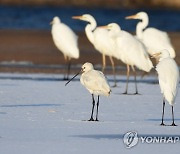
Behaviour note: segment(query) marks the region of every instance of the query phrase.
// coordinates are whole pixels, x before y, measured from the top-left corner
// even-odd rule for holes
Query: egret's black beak
[[[81,70],[71,78],[65,85],[65,87],[68,83],[69,85],[69,81],[70,82],[77,76],[84,71]]]

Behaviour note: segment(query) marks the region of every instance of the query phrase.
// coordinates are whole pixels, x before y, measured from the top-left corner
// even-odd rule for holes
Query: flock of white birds
[[[162,120],[161,125],[165,125],[163,121],[164,117],[165,99],[172,107],[172,126],[176,126],[174,119],[174,113],[173,108],[178,89],[179,77],[179,69],[174,59],[176,55],[173,47],[167,33],[159,30],[155,28],[147,28],[149,21],[148,16],[146,12],[140,12],[134,15],[128,16],[127,15],[126,19],[138,19],[141,21],[137,24],[136,31],[136,36],[134,36],[128,32],[121,29],[119,25],[115,23],[111,23],[107,25],[97,27],[97,23],[93,16],[89,14],[85,14],[81,16],[74,16],[71,18],[81,20],[87,22],[85,29],[86,35],[89,41],[93,44],[94,48],[102,54],[102,71],[104,71],[106,64],[106,56],[109,56],[112,66],[114,77],[114,86],[116,86],[115,66],[113,58],[120,60],[127,65],[127,80],[125,92],[122,94],[128,94],[128,83],[130,71],[130,66],[134,72],[135,86],[135,93],[133,94],[138,94],[138,90],[136,80],[136,67],[141,70],[146,72],[150,72],[153,67],[152,63],[149,56],[154,57],[157,63],[156,70],[158,74],[160,88],[163,95],[163,103]],[[71,79],[66,83],[66,85],[79,74],[82,74],[80,79],[81,83],[85,86],[92,96],[92,112],[89,121],[98,121],[99,95],[110,96],[111,89],[104,75],[101,71],[94,70],[92,63],[86,62],[82,67],[80,71]],[[79,59],[78,36],[66,25],[60,21],[59,17],[54,17],[52,23],[52,35],[54,42],[56,46],[64,55],[65,60],[68,64],[68,70],[67,75],[64,76],[64,79],[68,80],[69,76],[71,60],[72,58]],[[94,120],[93,115],[95,103],[94,95],[97,95],[97,110],[96,117]]]

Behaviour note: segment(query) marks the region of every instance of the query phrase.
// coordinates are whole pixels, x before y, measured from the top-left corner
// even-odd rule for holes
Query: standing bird
[[[148,16],[146,12],[140,12],[136,14],[131,16],[127,16],[126,19],[138,19],[142,21],[138,23],[136,27],[136,34],[137,38],[141,40],[145,45],[149,54],[152,55],[156,53],[161,50],[164,51],[164,49],[168,50],[171,58],[175,58],[176,54],[175,55],[175,51],[171,43],[170,38],[169,38],[167,33],[163,31],[161,31],[155,28],[149,27],[151,28],[147,28],[148,24],[149,24],[149,20]]]
[[[79,72],[71,79],[64,85],[66,85],[72,80],[80,73],[82,73],[80,80],[81,84],[86,87],[87,90],[91,93],[92,97],[92,111],[90,119],[88,121],[98,121],[98,117],[99,101],[99,97],[100,95],[109,96],[111,91],[110,87],[104,75],[101,71],[94,70],[94,68],[92,64],[88,62],[86,62],[82,67],[80,72]],[[96,95],[98,96],[97,101],[97,108],[96,119],[94,120],[93,115],[95,103],[94,95]]]
[[[133,94],[138,94],[138,92],[136,80],[136,71],[134,66],[135,66],[141,70],[146,71],[144,72],[149,72],[153,66],[151,61],[146,51],[146,49],[142,43],[137,39],[129,33],[125,31],[121,30],[120,26],[119,25],[115,23],[111,23],[106,26],[102,26],[101,28],[104,28],[109,30],[109,35],[110,35],[112,40],[114,43],[115,50],[118,58],[120,60],[127,65],[127,76],[126,89],[124,93],[122,94],[127,94],[128,88],[128,84],[130,71],[130,67],[129,67],[130,65],[134,73],[135,85],[136,92]]]
[[[52,23],[51,21],[52,26],[52,30],[51,31],[53,40],[56,46],[64,55],[65,61],[67,64],[67,75],[64,75],[64,80],[68,80],[69,78],[70,69],[71,61],[72,58],[78,59],[79,57],[78,39],[77,35],[72,31],[72,29],[60,21],[59,17],[55,16],[57,17],[54,17]]]
[[[110,43],[109,42],[108,31],[104,29],[97,28],[97,24],[95,19],[94,18],[94,17],[89,14],[85,14],[81,16],[74,16],[71,18],[76,19],[82,20],[88,22],[87,26],[85,28],[85,32],[88,39],[93,45],[97,51],[99,51],[102,55],[102,60],[103,64],[102,69],[103,73],[106,66],[106,56],[109,56],[112,66],[114,78],[114,87],[116,87],[115,67],[115,66],[114,62],[113,57],[115,57],[115,55],[113,51],[111,49],[112,47]]]
[[[164,118],[164,113],[165,101],[166,99],[171,106],[172,108],[172,122],[171,126],[176,126],[175,122],[174,121],[174,113],[173,108],[176,96],[178,91],[179,75],[179,70],[177,65],[174,59],[170,57],[170,55],[168,51],[167,50],[163,50],[153,55],[154,58],[158,58],[159,60],[159,62],[156,67],[156,70],[158,74],[160,88],[163,95],[163,106],[162,117],[162,121],[160,125],[165,125],[163,120]]]

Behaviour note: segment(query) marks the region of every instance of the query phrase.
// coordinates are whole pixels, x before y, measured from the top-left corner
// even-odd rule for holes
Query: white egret
[[[158,52],[156,51],[164,50],[164,49],[168,50],[171,58],[175,58],[176,54],[175,55],[175,51],[171,43],[170,38],[169,38],[167,33],[165,32],[152,27],[147,28],[147,27],[149,23],[149,18],[146,12],[140,12],[136,14],[131,16],[127,16],[126,19],[138,19],[142,21],[138,23],[136,27],[136,34],[137,38],[141,40],[145,45],[149,54],[152,55],[156,53]]]
[[[97,24],[95,19],[94,18],[94,17],[89,14],[85,14],[81,16],[74,16],[71,18],[76,19],[82,20],[88,22],[87,26],[85,28],[85,32],[88,39],[93,45],[97,51],[99,51],[102,55],[102,60],[103,64],[102,69],[103,73],[106,65],[106,56],[109,56],[112,66],[114,78],[114,86],[116,86],[115,68],[115,66],[114,62],[113,57],[115,57],[114,52],[111,50],[110,50],[112,47],[110,43],[109,42],[108,31],[104,29],[97,28]]]
[[[143,44],[132,35],[129,33],[125,31],[121,30],[120,26],[119,25],[115,23],[111,23],[106,26],[102,26],[101,28],[104,28],[109,30],[109,35],[110,35],[112,40],[114,43],[115,50],[118,58],[119,59],[124,63],[127,65],[127,76],[126,89],[124,93],[125,94],[127,94],[128,88],[129,75],[130,71],[130,67],[129,67],[130,65],[134,73],[135,83],[135,87],[136,91],[135,94],[138,94],[138,92],[136,80],[136,71],[134,66],[135,66],[141,70],[146,71],[144,72],[149,72],[153,66],[151,60],[150,60],[145,48]]]
[[[73,58],[78,59],[79,57],[78,39],[77,35],[74,33],[72,29],[65,24],[61,22],[59,17],[55,16],[57,17],[54,17],[52,23],[51,21],[52,26],[52,30],[51,31],[53,40],[55,45],[64,55],[65,61],[67,64],[67,77],[65,74],[64,79],[67,80],[68,80],[69,75],[70,71],[71,59]]]
[[[91,116],[89,120],[89,121],[98,121],[98,117],[99,101],[99,97],[100,95],[109,96],[111,91],[111,90],[107,81],[104,75],[101,71],[94,70],[93,64],[86,62],[82,67],[80,72],[79,72],[70,80],[64,85],[66,85],[80,73],[82,73],[80,80],[81,84],[86,87],[87,90],[91,93],[92,97],[92,105],[93,103]],[[96,119],[94,120],[93,115],[95,103],[94,95],[96,95],[98,96],[97,101],[97,108]]]
[[[164,111],[165,105],[165,101],[166,99],[171,106],[172,108],[172,122],[171,126],[176,126],[175,122],[174,121],[174,113],[173,108],[176,96],[178,91],[179,75],[179,70],[177,65],[174,59],[170,57],[170,55],[168,51],[167,50],[163,50],[153,55],[155,58],[159,59],[159,62],[156,67],[156,70],[158,74],[160,88],[163,95],[163,103],[162,120],[161,125],[165,125],[163,120],[164,118]]]

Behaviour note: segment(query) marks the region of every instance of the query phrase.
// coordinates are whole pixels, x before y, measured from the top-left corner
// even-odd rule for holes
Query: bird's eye
[[[85,69],[85,68],[86,67],[82,68]]]

